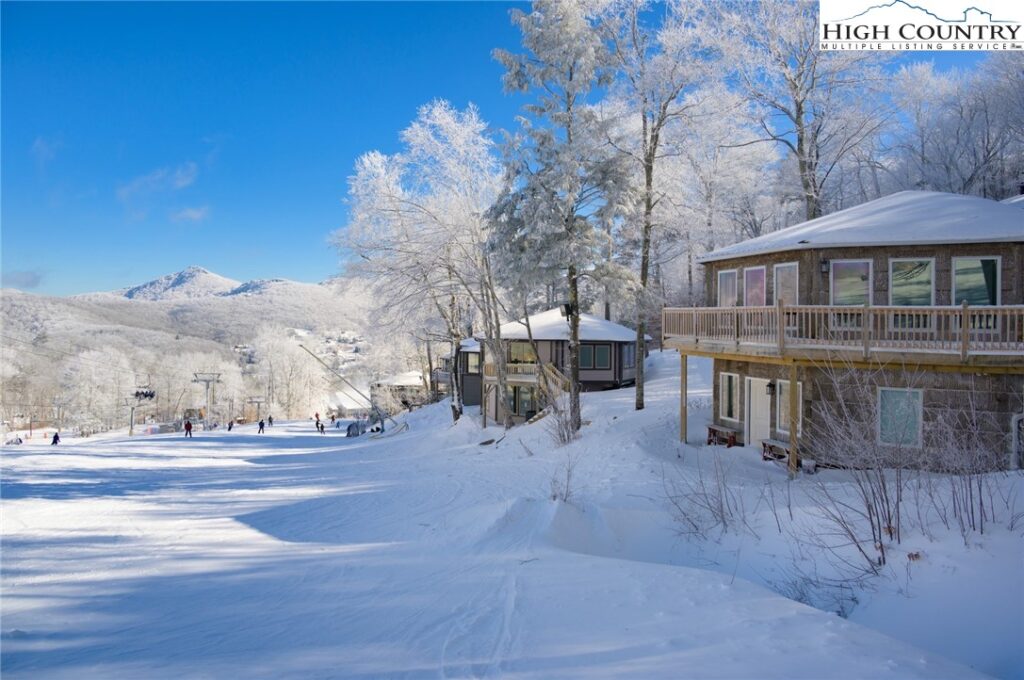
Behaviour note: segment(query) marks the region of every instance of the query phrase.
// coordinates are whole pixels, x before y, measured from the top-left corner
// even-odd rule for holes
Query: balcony
[[[568,389],[568,379],[558,366],[548,363],[543,364],[531,363],[507,363],[506,368],[506,382],[519,384],[523,383],[536,384],[541,373],[546,375],[549,383],[560,386],[564,389]],[[496,364],[486,362],[483,366],[483,375],[485,380],[493,381],[497,379]]]
[[[1024,370],[1024,306],[965,306],[955,307],[903,307],[795,306],[708,308],[667,308],[663,310],[663,345],[696,354],[741,354],[808,359],[840,358],[849,360],[906,361],[910,355],[917,361],[934,360],[938,363],[1005,365]]]

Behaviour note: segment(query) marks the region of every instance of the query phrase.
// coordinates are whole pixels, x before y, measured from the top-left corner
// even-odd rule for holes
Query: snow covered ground
[[[380,440],[315,434],[311,422],[278,423],[261,437],[249,426],[219,432],[126,439],[68,439],[57,449],[34,443],[2,450],[2,670],[5,678],[352,677],[909,678],[1024,677],[1021,534],[996,525],[965,547],[959,535],[906,540],[900,550],[920,550],[925,556],[855,595],[848,620],[776,593],[801,589],[792,578],[792,544],[773,518],[782,506],[802,519],[801,488],[814,480],[843,485],[844,472],[827,471],[789,483],[783,470],[749,449],[682,447],[677,443],[678,356],[668,353],[652,356],[647,411],[632,413],[632,389],[584,395],[585,437],[568,447],[553,448],[543,422],[514,429],[494,445],[480,444],[503,433],[466,418],[453,427],[443,404],[408,415],[409,430]],[[748,528],[683,538],[666,499],[666,488],[717,457],[745,505]],[[690,399],[709,398],[709,363],[691,361]],[[550,499],[571,458],[575,462],[569,503]],[[691,408],[691,432],[698,432],[707,414]],[[791,499],[770,510],[765,493],[783,497]],[[1016,475],[999,482],[1012,492],[1020,486]]]

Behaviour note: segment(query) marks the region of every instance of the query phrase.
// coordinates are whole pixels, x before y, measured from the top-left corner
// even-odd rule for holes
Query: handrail
[[[862,352],[865,357],[876,351],[923,351],[959,355],[964,362],[970,355],[1024,353],[1024,305],[1004,306],[969,306],[966,302],[960,306],[840,306],[786,305],[747,307],[664,308],[662,322],[665,339],[724,345],[773,348],[780,354],[799,348],[843,349]]]

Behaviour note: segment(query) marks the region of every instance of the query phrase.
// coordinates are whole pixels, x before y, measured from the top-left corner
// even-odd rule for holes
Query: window
[[[872,264],[870,260],[836,260],[831,262],[830,273],[830,287],[831,305],[840,306],[851,305],[862,306],[870,303],[870,292],[872,277]]]
[[[922,412],[923,392],[919,389],[878,388],[878,439],[880,443],[897,446],[920,447],[922,438]]]
[[[776,430],[781,434],[789,435],[790,417],[790,408],[789,381],[778,380],[776,392]],[[799,435],[802,431],[802,383],[797,382],[797,400],[798,404],[797,423],[797,432]]]
[[[759,267],[749,268],[744,269],[744,306],[765,306],[766,302],[766,271],[764,266]]]
[[[579,355],[580,369],[592,369],[594,362],[594,346],[590,345],[581,345],[579,351]]]
[[[786,305],[799,305],[798,289],[799,285],[798,274],[798,263],[794,262],[792,263],[779,264],[774,266],[774,299],[777,304],[780,299]]]
[[[890,270],[890,304],[894,306],[930,306],[934,304],[934,258],[926,259],[892,259],[889,264]]]
[[[1000,259],[996,257],[954,257],[952,261],[953,269],[953,304],[960,305],[965,301],[970,305],[991,306],[1000,305]]]
[[[536,414],[537,406],[535,388],[523,386],[508,386],[506,392],[508,407],[511,413],[518,416],[531,417]]]
[[[623,345],[622,352],[622,361],[624,369],[631,369],[636,367],[636,345],[631,343]]]
[[[720,373],[719,397],[720,411],[720,417],[723,419],[738,421],[739,385],[739,377],[737,374],[725,373]]]
[[[536,354],[533,349],[532,345],[528,342],[516,341],[518,342],[511,342],[509,348],[509,363],[537,363]]]
[[[736,306],[737,300],[737,270],[727,270],[718,272],[718,307],[732,307]]]
[[[475,352],[468,353],[466,355],[466,372],[469,374],[478,374],[480,371],[480,354]]]
[[[580,349],[580,369],[598,369],[602,370],[611,368],[611,346],[607,344],[581,344]]]

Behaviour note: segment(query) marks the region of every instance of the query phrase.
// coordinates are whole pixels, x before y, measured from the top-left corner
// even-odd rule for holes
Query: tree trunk
[[[640,296],[638,301],[636,347],[636,376],[635,381],[636,387],[635,410],[643,410],[645,406],[645,395],[644,391],[645,371],[644,359],[645,353],[646,318],[646,295],[648,283],[650,264],[650,253],[652,229],[652,217],[654,204],[653,195],[654,156],[652,152],[647,154],[644,165],[645,181],[644,211],[642,233],[640,281]]]
[[[570,265],[567,271],[570,313],[569,317],[570,333],[569,344],[570,366],[570,398],[569,403],[571,428],[575,431],[579,431],[582,425],[580,401],[579,333],[579,323],[580,319],[578,281],[577,271],[575,265]]]

